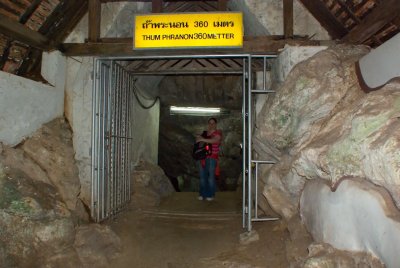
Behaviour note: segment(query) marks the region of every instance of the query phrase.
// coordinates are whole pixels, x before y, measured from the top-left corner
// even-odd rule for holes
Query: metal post
[[[254,216],[252,219],[253,223],[255,221],[270,221],[279,220],[279,218],[273,217],[274,218],[269,217],[265,218],[259,218],[258,215],[258,165],[261,164],[274,164],[277,162],[273,161],[254,160],[251,162],[255,164],[255,203]]]
[[[247,142],[248,140],[247,148],[248,154],[247,152],[248,158],[247,160],[248,172],[248,216],[247,231],[250,232],[252,228],[251,218],[252,210],[252,195],[251,191],[252,189],[251,185],[252,175],[252,168],[251,164],[252,154],[251,149],[252,151],[252,132],[251,125],[252,127],[251,104],[252,99],[251,96],[251,81],[252,83],[251,64],[252,66],[251,56],[248,56],[248,76],[247,93],[248,91],[247,108],[248,117],[247,124],[247,129],[248,135]]]
[[[243,74],[242,85],[242,127],[243,131],[242,136],[242,227],[246,229],[246,208],[247,210],[246,201],[246,175],[247,171],[246,166],[246,153],[247,155],[246,146],[246,110],[247,112],[246,105],[246,58],[243,58],[243,71],[242,76]]]
[[[263,89],[265,92],[266,88],[266,57],[263,57]]]
[[[96,192],[97,179],[96,174],[96,159],[97,155],[96,148],[97,139],[96,122],[97,105],[96,98],[97,96],[96,91],[98,86],[96,77],[98,72],[99,66],[99,61],[94,59],[93,66],[93,80],[92,85],[93,83],[92,94],[92,129],[91,152],[91,166],[92,164],[91,173],[91,208],[92,206],[91,215],[93,219],[97,220],[96,209],[97,204],[96,203],[97,199]]]

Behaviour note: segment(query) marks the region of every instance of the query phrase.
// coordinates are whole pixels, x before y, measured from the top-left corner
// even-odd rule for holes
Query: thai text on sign
[[[168,14],[136,15],[134,23],[134,49],[159,48],[179,48],[202,47],[243,47],[243,30],[242,13],[232,12],[225,12],[223,13],[194,13]]]

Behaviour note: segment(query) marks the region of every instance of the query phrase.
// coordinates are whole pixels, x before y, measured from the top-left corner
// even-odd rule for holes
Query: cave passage
[[[190,156],[195,137],[204,130],[209,117],[216,117],[219,122],[218,127],[224,133],[219,164],[221,172],[217,179],[218,191],[241,191],[243,224],[247,229],[251,231],[251,221],[258,220],[257,207],[257,198],[253,197],[254,167],[260,163],[252,159],[252,134],[253,114],[255,102],[251,95],[270,93],[266,88],[266,74],[267,62],[275,56],[255,56],[247,55],[208,55],[140,57],[130,58],[101,58],[96,60],[95,67],[97,79],[93,91],[94,100],[92,142],[93,146],[92,195],[92,217],[98,222],[117,213],[129,202],[132,187],[129,177],[132,168],[138,165],[143,160],[158,163],[172,182],[176,191],[198,192],[198,173],[195,161]],[[203,107],[220,107],[224,113],[220,114],[205,114],[201,116],[170,114],[170,106]],[[255,88],[260,85],[255,74],[261,70],[261,89]]]

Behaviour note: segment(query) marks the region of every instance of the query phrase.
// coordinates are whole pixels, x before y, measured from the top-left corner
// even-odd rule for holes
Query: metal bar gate
[[[98,222],[116,214],[130,201],[130,158],[132,154],[133,112],[132,106],[134,97],[132,93],[134,81],[133,76],[113,61],[153,59],[160,60],[172,59],[221,58],[232,58],[241,59],[243,63],[242,79],[242,126],[243,130],[242,147],[242,159],[243,204],[242,208],[243,226],[247,231],[252,231],[252,221],[265,221],[278,220],[278,218],[258,218],[258,164],[273,164],[273,161],[252,159],[253,102],[252,95],[257,94],[274,93],[266,88],[266,60],[277,57],[273,55],[260,55],[236,54],[234,55],[205,55],[159,56],[124,57],[101,59],[96,59],[94,63],[93,104],[92,141],[92,218]],[[262,58],[264,63],[263,74],[263,89],[253,89],[254,85],[252,62],[253,58]]]
[[[130,160],[132,153],[132,128],[133,97],[132,88],[134,81],[132,76],[119,65],[113,61],[107,60],[95,60],[94,64],[92,100],[92,149],[91,153],[92,159],[92,179],[91,216],[97,223],[119,212],[130,200]]]

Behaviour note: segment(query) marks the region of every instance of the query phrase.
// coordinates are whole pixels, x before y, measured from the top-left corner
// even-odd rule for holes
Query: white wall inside
[[[133,136],[134,151],[133,160],[134,165],[138,164],[139,160],[143,159],[154,164],[158,164],[158,148],[159,126],[160,103],[158,100],[156,103],[151,109],[144,109],[139,105],[138,100],[135,99],[134,108],[134,116],[133,125],[134,129]],[[139,95],[139,100],[147,106],[151,105],[154,102],[150,100],[146,100]]]
[[[43,57],[43,62],[47,62],[48,69],[44,69],[43,75],[52,85],[48,85],[4,72],[0,72],[0,141],[8,145],[13,146],[19,143],[26,137],[31,135],[45,123],[63,115],[64,90],[65,72],[65,59],[58,54],[54,54],[51,58],[48,54]]]

